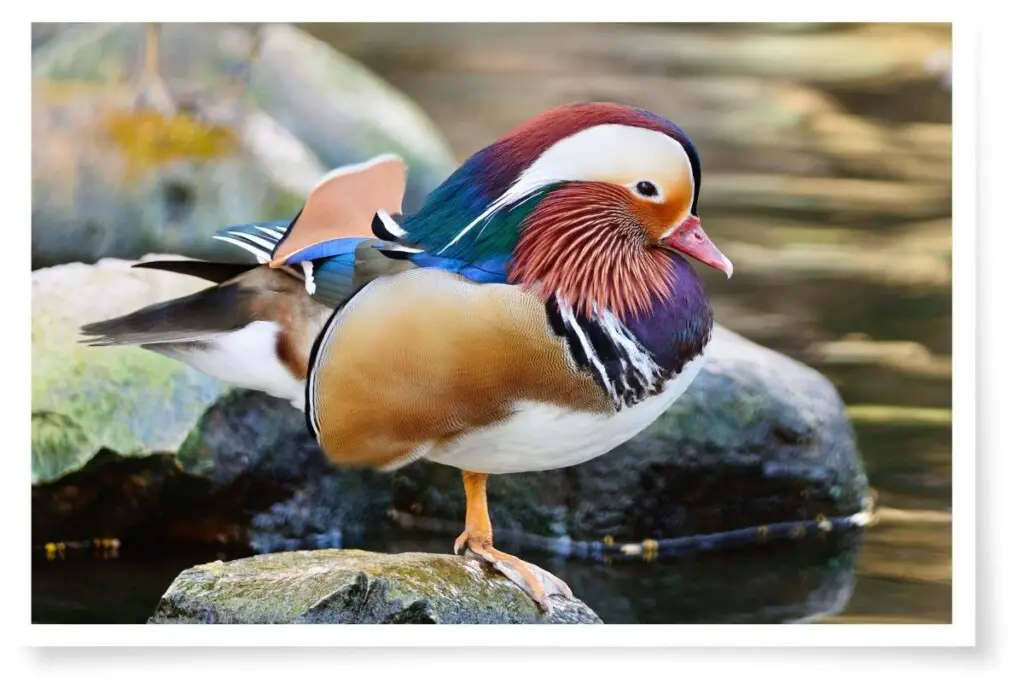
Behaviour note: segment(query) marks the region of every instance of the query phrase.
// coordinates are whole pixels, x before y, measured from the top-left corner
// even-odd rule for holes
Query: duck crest
[[[673,256],[674,274],[672,297],[649,312],[621,319],[609,310],[600,310],[589,316],[582,313],[557,293],[545,302],[548,322],[553,332],[564,339],[576,368],[591,375],[596,384],[609,396],[616,411],[633,406],[664,391],[666,382],[678,375],[691,360],[702,354],[710,338],[713,325],[713,313],[696,272],[683,257]]]

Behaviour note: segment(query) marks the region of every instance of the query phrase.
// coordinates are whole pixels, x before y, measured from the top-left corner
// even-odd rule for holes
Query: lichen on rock
[[[381,554],[355,550],[318,550],[268,554],[226,562],[217,561],[192,568],[181,573],[161,598],[150,623],[231,623],[262,624],[305,623],[376,624],[420,623],[428,624],[602,623],[598,616],[580,600],[553,596],[551,614],[543,614],[534,601],[505,577],[473,558],[421,553]]]

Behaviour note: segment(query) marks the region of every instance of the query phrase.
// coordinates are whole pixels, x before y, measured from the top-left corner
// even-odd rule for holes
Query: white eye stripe
[[[482,229],[481,224],[503,208],[516,205],[551,184],[564,181],[621,182],[624,177],[638,178],[628,188],[648,202],[662,203],[666,201],[663,187],[674,187],[689,180],[691,189],[694,181],[692,164],[682,145],[676,140],[658,131],[620,124],[601,124],[582,130],[559,141],[547,149],[494,201],[480,214],[475,217],[438,251],[440,255],[471,233]],[[636,193],[635,184],[642,180],[650,181],[652,176],[659,179],[657,197],[645,197]]]

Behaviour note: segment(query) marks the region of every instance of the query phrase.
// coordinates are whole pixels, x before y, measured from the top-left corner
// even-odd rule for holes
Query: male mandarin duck
[[[678,126],[655,114],[616,103],[585,103],[559,107],[535,117],[469,158],[411,215],[400,215],[406,168],[397,157],[385,156],[329,174],[312,192],[294,220],[225,228],[215,236],[255,253],[261,266],[185,261],[151,262],[136,265],[195,275],[218,283],[204,291],[82,328],[95,344],[139,344],[234,384],[286,398],[305,412],[307,424],[328,458],[337,465],[393,470],[421,458],[462,469],[466,500],[465,530],[454,542],[500,570],[548,610],[550,595],[572,593],[557,577],[494,548],[485,489],[488,475],[570,467],[604,454],[647,427],[685,391],[700,370],[714,322],[709,301],[689,257],[732,276],[732,264],[705,234],[696,210],[702,174],[697,149]]]

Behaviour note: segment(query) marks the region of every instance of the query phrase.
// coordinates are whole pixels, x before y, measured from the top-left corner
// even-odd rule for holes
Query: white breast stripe
[[[624,361],[639,371],[643,376],[645,384],[645,390],[650,391],[655,387],[655,373],[658,367],[648,352],[642,348],[632,333],[609,311],[604,311],[602,318],[602,326],[614,343],[626,353]]]
[[[579,341],[582,346],[590,364],[598,370],[606,390],[610,394],[614,395],[614,390],[608,377],[606,369],[599,359],[588,337],[582,330],[576,320],[574,313],[570,307],[566,305],[561,295],[557,293],[556,298],[558,307],[564,322],[576,335]]]

